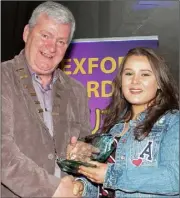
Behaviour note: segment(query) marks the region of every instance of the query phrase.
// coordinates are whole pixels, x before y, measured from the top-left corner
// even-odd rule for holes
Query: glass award
[[[115,148],[114,143],[113,145],[114,139],[113,135],[101,133],[98,133],[77,139],[80,141],[90,144],[99,149],[100,152],[92,155],[90,159],[95,161],[102,162],[102,163],[106,161]],[[97,167],[87,162],[78,161],[72,160],[68,160],[60,158],[58,160],[57,158],[57,163],[61,170],[66,172],[71,173],[77,174],[78,169],[80,165],[86,166],[89,167]]]

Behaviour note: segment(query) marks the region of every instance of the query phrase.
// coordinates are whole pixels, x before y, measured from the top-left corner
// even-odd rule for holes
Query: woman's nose
[[[134,74],[132,78],[132,84],[138,84],[140,80],[139,75],[135,74]]]

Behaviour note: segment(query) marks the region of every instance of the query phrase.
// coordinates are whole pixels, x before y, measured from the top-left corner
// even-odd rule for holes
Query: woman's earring
[[[120,96],[120,98],[122,99],[126,99],[125,98],[123,94],[121,89],[120,93],[121,91]]]

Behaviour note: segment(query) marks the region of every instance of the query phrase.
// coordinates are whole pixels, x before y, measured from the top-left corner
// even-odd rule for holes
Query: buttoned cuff
[[[82,182],[84,186],[82,196],[83,198],[85,196],[87,187],[87,181],[86,183],[85,179],[81,178],[76,178],[75,181],[81,181]]]
[[[82,192],[82,197],[87,198],[97,198],[98,196],[98,188],[97,184],[94,184],[87,179],[83,177],[84,178],[80,177],[75,179],[76,180],[77,180],[81,181],[84,185],[83,194]]]

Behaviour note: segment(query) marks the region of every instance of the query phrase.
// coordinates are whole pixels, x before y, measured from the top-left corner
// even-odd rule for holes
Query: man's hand
[[[95,168],[82,166],[79,167],[79,171],[78,171],[79,173],[84,175],[85,176],[90,180],[93,182],[100,184],[103,184],[105,177],[107,171],[108,165],[104,163],[94,162],[96,161],[90,161],[92,162],[88,162],[94,165],[96,165],[96,167]]]
[[[75,182],[74,177],[70,176],[66,176],[62,178],[58,187],[56,190],[56,191],[52,197],[54,198],[56,197],[60,198],[60,197],[64,198],[66,197],[73,198],[82,197],[80,196],[81,188],[76,184],[75,186],[76,180]],[[75,196],[73,192],[75,191]]]
[[[87,162],[91,160],[91,158],[90,158],[92,154],[99,153],[99,149],[95,147],[94,147],[91,145],[81,141],[78,141],[76,137],[72,137],[71,140],[70,144],[68,144],[67,149],[67,159],[75,160],[78,161]]]

